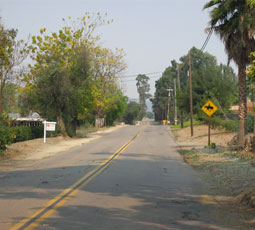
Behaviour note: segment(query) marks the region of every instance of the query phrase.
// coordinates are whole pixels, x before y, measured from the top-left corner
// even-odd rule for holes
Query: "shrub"
[[[4,126],[0,127],[0,152],[1,152],[6,149],[6,145],[8,144],[9,137],[9,133],[7,129],[7,127],[2,127]]]
[[[237,119],[231,120],[222,120],[220,117],[217,116],[213,117],[212,117],[210,121],[212,129],[213,128],[219,127],[224,128],[229,131],[236,132],[238,131],[239,127],[239,123]],[[208,123],[208,119],[206,122]]]
[[[44,134],[44,129],[43,125],[41,126],[34,127],[20,126],[13,127],[5,126],[0,126],[0,153],[6,149],[6,145],[9,145],[16,142],[24,141],[38,138],[42,138]],[[56,131],[52,132],[47,132],[47,137],[54,137],[58,135],[61,131],[60,127],[56,124]]]
[[[31,127],[32,137],[32,139],[41,138],[43,137],[44,133],[44,126],[43,125],[39,126]]]

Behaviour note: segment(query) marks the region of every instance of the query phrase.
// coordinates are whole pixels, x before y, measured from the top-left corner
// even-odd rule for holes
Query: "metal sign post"
[[[218,109],[219,108],[215,105],[214,104],[211,100],[208,100],[204,106],[203,105],[202,109],[206,114],[209,117],[208,122],[208,146],[210,146],[210,127],[211,117]]]
[[[50,122],[45,120],[43,123],[44,125],[44,143],[46,143],[46,131],[55,131],[56,122]]]

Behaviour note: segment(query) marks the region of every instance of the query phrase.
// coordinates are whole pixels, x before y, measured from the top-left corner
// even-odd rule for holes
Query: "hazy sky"
[[[8,28],[14,28],[18,29],[18,37],[23,39],[27,38],[29,34],[34,35],[39,34],[40,29],[46,27],[48,31],[57,31],[64,25],[61,19],[70,16],[74,18],[83,16],[85,12],[97,12],[108,13],[110,19],[115,19],[112,24],[102,27],[98,31],[101,35],[104,46],[110,48],[123,48],[127,54],[125,58],[128,67],[124,74],[125,76],[164,71],[172,59],[178,60],[181,56],[185,55],[191,47],[201,48],[207,36],[205,32],[209,19],[209,12],[202,10],[203,6],[208,0],[0,0],[0,13],[4,25]],[[223,45],[219,38],[213,35],[205,50],[217,57],[218,61],[226,64],[227,60]],[[138,98],[134,78],[126,78],[122,85],[125,90],[125,94],[131,98]],[[149,75],[151,77],[151,93],[153,94],[155,89],[154,84],[161,74]]]

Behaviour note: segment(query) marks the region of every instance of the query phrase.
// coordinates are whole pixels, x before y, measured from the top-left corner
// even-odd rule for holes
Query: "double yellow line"
[[[11,228],[10,230],[32,230],[51,215],[68,200],[73,196],[81,189],[83,188],[97,176],[104,170],[122,153],[132,144],[132,142],[140,136],[141,132],[145,127],[144,125],[139,131],[132,139],[127,142],[119,149],[113,154],[110,156],[103,162],[94,169],[88,173],[78,181],[70,187],[66,189],[61,193],[57,196],[51,200],[42,208],[37,211],[31,216],[21,221]]]

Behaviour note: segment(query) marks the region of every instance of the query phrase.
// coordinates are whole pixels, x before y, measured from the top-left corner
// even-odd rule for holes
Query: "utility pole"
[[[190,50],[188,56],[189,54],[189,82],[190,98],[190,120],[191,132],[191,136],[195,135],[194,134],[193,129],[193,106],[192,91],[192,83],[191,68],[191,61]]]
[[[180,79],[180,71],[179,64],[177,64],[177,75],[178,85],[178,89],[181,90]],[[180,113],[181,127],[182,129],[184,127],[183,120],[183,112],[181,109]]]
[[[174,88],[175,102],[175,111],[174,115],[175,113],[174,118],[174,124],[177,125],[177,110],[176,95],[176,79],[174,79]]]
[[[170,106],[170,95],[171,89],[167,89],[168,93],[168,98],[167,111],[166,120],[166,124],[168,124],[168,117]]]

